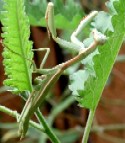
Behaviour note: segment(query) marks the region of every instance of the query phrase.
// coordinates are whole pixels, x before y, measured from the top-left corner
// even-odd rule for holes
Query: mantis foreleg
[[[77,38],[78,34],[82,31],[87,24],[91,22],[94,17],[98,14],[98,11],[94,11],[90,13],[87,17],[83,18],[75,31],[72,33],[71,38],[71,42],[69,42],[60,38],[57,37],[57,35],[54,22],[54,6],[52,2],[51,2],[49,3],[48,4],[47,9],[45,17],[47,22],[47,27],[48,25],[47,29],[48,29],[49,36],[52,35],[52,37],[56,42],[57,43],[63,46],[63,47],[70,48],[77,52],[81,51],[80,50],[85,48],[84,44]]]
[[[80,45],[78,46],[82,48],[81,49],[85,48],[84,44],[77,38],[78,34],[80,34],[80,33],[88,23],[90,23],[94,17],[98,14],[98,11],[94,11],[92,12],[82,20],[81,21],[76,30],[72,33],[71,38],[72,43],[74,43],[78,45]]]

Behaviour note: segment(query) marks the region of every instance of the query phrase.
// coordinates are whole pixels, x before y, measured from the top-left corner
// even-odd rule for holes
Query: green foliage
[[[0,20],[2,15],[1,16],[1,12],[3,8],[3,2],[4,1],[0,0]]]
[[[53,4],[54,2],[55,18],[54,17],[55,21],[56,28],[64,29],[68,30],[75,29],[79,23],[82,18],[84,14],[82,9],[79,3],[74,0],[66,0],[65,4],[61,1],[63,0],[52,0]],[[44,26],[45,28],[46,24],[45,17],[45,13],[47,5],[47,0],[33,0],[31,3],[31,0],[25,0],[26,12],[29,18],[30,24],[36,26]],[[3,2],[2,0],[0,2],[0,11],[2,11],[3,7],[2,8]],[[1,12],[0,14],[0,20],[1,18]]]
[[[105,20],[107,22],[102,26],[101,30],[105,32],[108,38],[107,42],[102,46],[98,46],[98,51],[95,52],[99,52],[99,54],[95,54],[95,56],[91,56],[90,54],[86,60],[88,63],[86,61],[85,68],[84,72],[83,70],[83,75],[80,77],[85,77],[87,73],[89,74],[87,79],[83,80],[85,79],[79,81],[79,85],[83,87],[83,89],[79,88],[79,86],[76,90],[74,83],[75,84],[78,82],[75,80],[79,80],[77,73],[75,73],[75,77],[73,74],[71,77],[72,81],[73,81],[71,85],[70,84],[70,89],[76,94],[78,95],[77,98],[81,106],[92,110],[96,108],[104,87],[112,68],[122,43],[125,35],[125,7],[124,0],[112,0],[108,3],[107,4],[110,9],[111,14],[109,18]],[[98,29],[102,19],[102,17],[98,17],[96,20],[100,20],[98,22],[96,21],[95,24],[96,28]],[[109,29],[107,29],[104,28],[107,23],[110,25],[106,27]],[[112,27],[109,23],[111,22],[106,20],[109,20],[111,19]],[[85,64],[85,61],[83,61],[84,62]],[[94,63],[92,64],[89,63]],[[112,28],[113,26],[113,30]]]
[[[54,3],[55,17],[55,22],[56,28],[66,29],[70,29],[68,28],[74,29],[79,23],[79,22],[84,14],[83,13],[79,3],[74,1],[75,0],[66,0],[65,5],[62,0],[50,0]],[[30,20],[30,24],[32,25],[39,26],[46,26],[45,17],[45,13],[47,5],[47,0],[35,0],[32,2],[29,1],[31,0],[25,0],[26,10],[28,16]]]
[[[66,0],[64,5],[63,1],[62,3],[62,0],[50,0],[54,3],[55,9],[55,20],[56,28],[65,29],[75,29],[79,23],[79,22],[82,18],[84,14],[82,9],[79,3],[74,0]],[[45,17],[45,13],[47,5],[47,0],[25,0],[26,12],[29,18],[30,24],[36,26],[46,26]],[[3,0],[0,0],[0,11],[4,10],[3,9],[2,4],[3,6]],[[0,14],[0,20],[1,18],[1,12]]]
[[[2,26],[3,34],[2,34],[4,49],[3,56],[4,58],[3,63],[5,67],[5,73],[7,76],[9,78],[4,81],[4,84],[9,86],[12,87],[12,90],[17,92],[26,91],[32,91],[32,69],[31,67],[33,54],[31,50],[32,46],[32,42],[28,40],[30,35],[30,27],[29,23],[28,18],[25,13],[25,9],[24,5],[23,0],[4,0],[4,11],[2,11],[2,20],[3,28]]]

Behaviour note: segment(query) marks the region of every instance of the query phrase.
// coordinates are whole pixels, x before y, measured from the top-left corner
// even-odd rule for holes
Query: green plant
[[[48,92],[52,86],[50,85],[54,84],[63,73],[63,71],[77,62],[85,65],[84,70],[79,70],[69,77],[73,81],[69,87],[73,92],[73,94],[77,95],[77,99],[82,107],[84,107],[90,110],[90,112],[85,130],[84,135],[82,142],[86,143],[87,141],[95,111],[97,106],[102,92],[111,70],[123,40],[125,34],[124,13],[125,9],[123,0],[110,0],[107,4],[110,10],[110,14],[104,13],[100,13],[95,19],[93,26],[100,31],[106,34],[108,38],[107,42],[102,46],[98,46],[98,49],[95,50],[99,44],[96,39],[90,47],[83,50],[78,50],[74,45],[76,51],[81,52],[74,57],[74,58],[51,69],[36,69],[40,74],[47,76],[39,83],[42,87],[38,92],[36,87],[32,85],[31,81],[32,77],[31,73],[33,72],[33,62],[32,60],[33,54],[31,50],[32,44],[28,39],[29,37],[29,24],[24,9],[24,5],[23,0],[15,0],[11,1],[4,0],[5,3],[4,8],[7,10],[3,12],[2,22],[4,26],[3,29],[4,34],[1,36],[4,38],[3,43],[5,47],[5,51],[3,52],[4,60],[4,64],[6,73],[9,79],[5,81],[5,84],[11,87],[11,90],[14,92],[20,93],[25,100],[27,100],[26,104],[20,116],[16,114],[17,121],[19,122],[19,130],[22,138],[24,137],[26,132],[27,132],[29,120],[34,111],[36,115],[43,128],[33,123],[34,126],[47,134],[50,138],[52,142],[56,143],[60,142],[52,130],[48,126],[44,118],[38,109],[37,109],[44,100]],[[47,16],[49,33],[50,33],[55,41],[64,45],[65,42],[56,37],[55,29],[53,25],[53,15],[49,17],[50,12]],[[20,75],[24,79],[18,80],[19,72],[17,72],[18,67],[16,65],[17,62],[21,63],[22,67]],[[107,27],[100,22],[105,18],[109,22]],[[90,38],[85,41],[85,45],[89,45],[92,39],[91,35]],[[9,113],[5,107],[1,106],[0,105],[0,109],[5,112]],[[59,1],[53,1],[58,5],[64,5]],[[94,36],[100,36],[100,33],[96,32]],[[79,81],[79,76],[84,78],[83,80]],[[68,46],[71,50],[72,45]],[[19,17],[23,19],[19,21]],[[17,51],[14,47],[18,47]],[[44,1],[45,6],[47,1]],[[50,17],[52,20],[49,22]],[[77,42],[74,43],[78,46]],[[15,111],[13,115],[15,116]],[[65,13],[64,16],[66,18]],[[9,33],[8,35],[5,33]],[[65,19],[62,20],[66,21]],[[59,4],[56,3],[59,2]]]

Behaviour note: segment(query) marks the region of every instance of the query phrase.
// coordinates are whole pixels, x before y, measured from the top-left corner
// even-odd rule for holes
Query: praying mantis
[[[49,36],[51,36],[55,42],[59,44],[64,47],[71,48],[77,52],[77,55],[73,58],[63,63],[56,66],[51,69],[43,69],[43,67],[47,59],[49,53],[49,49],[45,48],[46,49],[42,49],[47,51],[45,56],[40,66],[40,69],[36,69],[36,72],[43,74],[41,75],[42,81],[40,85],[40,89],[37,91],[34,89],[32,93],[30,94],[28,98],[21,114],[17,119],[19,123],[19,135],[23,138],[27,132],[30,118],[44,100],[47,95],[49,91],[57,81],[61,75],[62,75],[65,70],[74,64],[75,64],[85,58],[96,49],[98,45],[100,45],[104,44],[107,38],[106,37],[106,36],[99,32],[95,29],[92,32],[94,41],[93,39],[93,41],[89,46],[88,48],[85,48],[85,46],[77,37],[79,33],[83,30],[86,25],[92,21],[94,17],[99,13],[96,11],[91,12],[89,15],[82,20],[74,32],[72,33],[71,38],[71,42],[66,41],[58,37],[57,36],[56,30],[54,22],[54,4],[51,2],[49,2],[47,8],[45,16],[46,22],[47,20],[47,28]],[[39,52],[41,50],[40,48]]]

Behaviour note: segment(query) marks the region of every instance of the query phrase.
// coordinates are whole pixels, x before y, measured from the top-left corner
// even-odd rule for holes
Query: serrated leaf
[[[94,71],[96,76],[94,76],[90,74],[88,77],[88,78],[85,83],[79,83],[84,85],[82,90],[77,90],[78,95],[77,98],[81,106],[90,109],[95,109],[97,105],[103,90],[106,82],[110,73],[114,63],[117,55],[119,51],[123,41],[123,39],[125,35],[125,7],[124,0],[113,0],[109,1],[113,4],[113,7],[117,13],[117,15],[112,15],[112,19],[111,19],[114,32],[111,32],[111,29],[108,29],[107,33],[107,37],[109,37],[109,38],[106,43],[102,46],[99,46],[98,48],[99,54],[95,55],[93,59],[94,67]],[[88,64],[86,65],[85,66],[85,72],[87,69]],[[99,28],[97,27],[96,27],[97,29]],[[84,77],[83,74],[82,76]],[[111,8],[112,10],[112,7]],[[105,27],[105,24],[104,25]]]
[[[56,28],[65,29],[75,29],[77,26],[79,22],[82,18],[84,14],[79,3],[74,1],[75,0],[66,0],[64,5],[63,0],[51,0],[54,4],[54,8],[55,18],[54,18],[56,22],[55,21]],[[30,24],[36,26],[46,26],[45,15],[46,10],[47,6],[47,0],[37,0],[37,3],[36,1],[30,2],[30,0],[25,0],[26,10],[28,16],[30,20]]]
[[[82,64],[86,65],[85,70],[79,70],[70,76],[71,84],[70,83],[69,88],[73,93],[73,95],[77,95],[77,96],[80,94],[77,92],[84,89],[84,84],[87,80],[90,75],[93,76],[95,76],[95,73],[93,65],[94,64],[92,59],[93,59],[94,56],[98,54],[98,50],[96,50],[96,51],[90,54],[87,58],[82,61]]]
[[[54,2],[55,19],[56,23],[56,28],[63,29],[75,29],[84,15],[84,13],[79,3],[74,1],[75,0],[67,0],[64,5],[63,1],[62,3],[62,0],[52,0],[52,2]],[[36,0],[32,1],[28,0],[25,0],[26,12],[29,18],[30,24],[34,26],[41,26],[46,27],[45,14],[47,6],[47,0]],[[1,19],[1,14],[3,2],[4,1],[0,0],[0,21]],[[67,24],[64,24],[65,23]]]
[[[26,91],[32,91],[32,69],[31,67],[33,54],[31,50],[32,46],[32,42],[30,40],[29,42],[30,31],[30,27],[29,23],[28,18],[26,15],[23,0],[4,0],[4,11],[2,11],[2,22],[3,26],[2,28],[3,32],[2,35],[4,48],[3,55],[3,62],[5,69],[5,74],[7,75],[7,79],[4,82],[4,84],[13,88],[13,91],[19,92]]]
[[[109,0],[111,1],[107,1],[106,4],[106,5],[109,10],[109,11],[112,15],[116,15],[118,13],[116,11],[113,3],[116,1],[119,1],[117,0]]]
[[[113,29],[111,21],[112,16],[106,12],[103,11],[99,12],[99,14],[95,17],[95,21],[91,24],[95,27],[99,29],[97,30],[103,33],[105,33],[108,28],[108,31],[112,31],[113,33]],[[106,20],[106,24],[104,26],[104,24]]]

